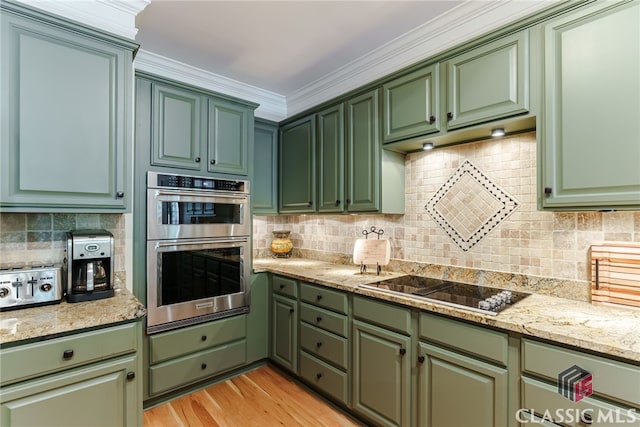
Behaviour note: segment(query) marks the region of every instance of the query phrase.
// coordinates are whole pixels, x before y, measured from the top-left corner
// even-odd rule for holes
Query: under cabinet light
[[[491,130],[491,136],[493,137],[497,137],[504,136],[505,134],[505,129],[503,128],[495,128]]]
[[[434,147],[433,143],[431,142],[427,142],[423,144],[423,150],[432,150]]]

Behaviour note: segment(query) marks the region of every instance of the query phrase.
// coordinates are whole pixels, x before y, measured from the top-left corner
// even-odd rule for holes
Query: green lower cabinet
[[[430,344],[420,343],[418,361],[419,365],[417,406],[418,407],[418,426],[449,426],[453,427],[466,426],[507,426],[509,422],[508,417],[508,375],[507,370]]]
[[[247,363],[252,363],[268,358],[269,341],[268,312],[269,312],[268,299],[268,273],[251,274],[249,293],[249,298],[250,310],[247,316],[246,337],[247,345]]]
[[[272,317],[271,342],[271,358],[281,366],[293,372],[297,372],[298,366],[298,318],[297,301],[292,299],[277,295],[272,295],[271,315]]]
[[[0,425],[7,427],[32,427],[37,426],[94,427],[139,426],[141,421],[141,411],[142,403],[139,397],[137,382],[141,381],[136,378],[137,363],[135,354],[125,357],[24,382],[2,388],[0,395]]]
[[[353,357],[352,370],[352,387],[353,391],[352,406],[353,411],[377,425],[390,426],[410,426],[411,412],[411,353],[410,348],[411,338],[355,319],[353,323],[352,346]]]

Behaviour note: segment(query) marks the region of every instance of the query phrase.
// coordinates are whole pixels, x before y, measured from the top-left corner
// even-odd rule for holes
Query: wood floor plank
[[[144,427],[263,427],[267,426],[342,427],[362,426],[354,420],[276,369],[267,365],[156,407],[146,410],[143,417]]]

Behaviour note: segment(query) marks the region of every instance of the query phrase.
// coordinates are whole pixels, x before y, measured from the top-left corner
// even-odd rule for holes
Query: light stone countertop
[[[401,304],[430,312],[438,313],[505,330],[520,333],[526,336],[544,339],[640,363],[640,310],[612,307],[538,294],[534,294],[495,315],[489,315],[435,303],[418,298],[364,288],[357,286],[404,275],[404,273],[383,272],[378,276],[374,273],[359,274],[359,266],[337,264],[300,258],[280,259],[268,258],[254,259],[253,267],[255,272],[267,272],[278,273],[301,280]]]
[[[146,315],[146,309],[131,292],[125,289],[119,289],[113,297],[91,301],[72,303],[64,301],[58,304],[4,311],[0,313],[0,346],[7,347],[20,344],[48,339],[93,329],[129,322],[137,321]]]

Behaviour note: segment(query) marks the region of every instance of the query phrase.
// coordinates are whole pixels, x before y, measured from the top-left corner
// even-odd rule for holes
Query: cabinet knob
[[[63,359],[67,360],[71,359],[74,355],[74,350],[70,349],[66,349],[68,350],[64,350],[63,355]]]
[[[285,285],[284,284],[280,284],[279,287],[280,291],[281,290],[285,288]]]
[[[317,295],[317,298],[316,296],[317,301],[320,301],[322,299],[322,295]]]
[[[202,363],[201,365],[201,369],[204,370],[207,368],[207,364],[206,363]]]
[[[206,335],[202,335],[201,337],[201,341],[205,341],[207,340],[207,336]]]
[[[347,205],[351,204],[351,199],[347,198],[346,201],[346,203]]]
[[[418,361],[420,364],[424,363],[425,360],[425,356],[422,355],[418,357]]]
[[[311,201],[310,202],[309,200],[308,205],[310,208],[313,204],[313,202]]]
[[[337,207],[338,206],[340,205],[340,200],[339,199],[335,201],[337,202],[335,203]]]
[[[403,356],[406,354],[406,349],[404,348],[400,348],[399,353],[402,357]]]
[[[216,164],[216,160],[215,159],[211,159],[210,162],[211,165],[215,165]]]
[[[318,321],[319,323],[322,319],[322,317],[318,316],[316,318],[317,323]]]
[[[197,163],[200,163],[201,159],[200,157],[197,157],[193,160]]]
[[[116,197],[118,198],[122,198],[124,197],[124,193],[123,191],[119,191],[116,193]]]
[[[318,379],[322,378],[323,374],[322,376],[322,373],[318,372],[316,375],[317,380]]]
[[[546,187],[544,188],[544,192],[547,196],[548,195],[552,194],[552,188],[550,187]]]
[[[429,124],[433,124],[436,120],[436,117],[433,115],[432,114],[429,118]]]
[[[448,112],[447,115],[447,120],[452,120],[453,118],[453,114],[452,112]]]
[[[317,342],[316,345],[317,348],[320,348],[322,346],[322,342]]]
[[[294,313],[294,308],[290,308],[289,312],[292,313]]]
[[[131,371],[128,371],[126,375],[126,379],[130,381],[134,379],[135,377],[135,372]]]

